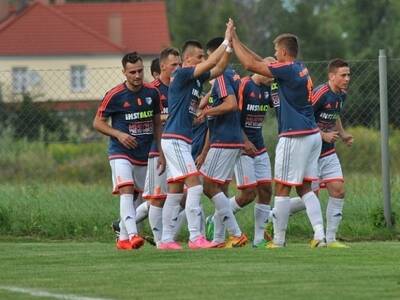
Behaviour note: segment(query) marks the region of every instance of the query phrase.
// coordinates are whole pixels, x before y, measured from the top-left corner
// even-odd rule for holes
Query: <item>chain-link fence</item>
[[[115,68],[98,68],[79,70],[31,70],[27,68],[16,68],[9,72],[0,72],[0,182],[1,198],[12,202],[22,188],[22,197],[39,199],[42,192],[54,198],[63,197],[67,200],[86,201],[89,196],[81,191],[95,190],[94,194],[99,198],[99,191],[106,196],[111,189],[110,172],[106,154],[107,138],[93,130],[92,123],[95,112],[105,92],[122,81],[120,66]],[[348,149],[338,142],[338,151],[345,173],[371,174],[376,177],[380,175],[379,94],[378,60],[351,61],[351,81],[348,95],[342,115],[342,123],[355,138],[353,148]],[[390,134],[391,170],[393,174],[400,174],[400,165],[395,158],[400,146],[400,100],[398,96],[400,89],[400,59],[389,59],[388,64],[388,87]],[[316,87],[327,80],[327,61],[306,62]],[[264,132],[273,159],[273,150],[277,139],[275,113],[269,112]],[[39,190],[45,185],[44,191]],[[0,208],[0,222],[2,217]]]

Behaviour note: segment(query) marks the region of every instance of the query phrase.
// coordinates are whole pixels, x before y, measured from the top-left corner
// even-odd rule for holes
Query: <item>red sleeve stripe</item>
[[[239,110],[241,111],[243,109],[244,99],[244,91],[247,84],[250,80],[250,77],[246,77],[242,79],[241,79],[239,87],[239,93],[238,91],[239,99]]]
[[[313,105],[320,100],[321,97],[329,91],[329,87],[326,85],[325,85],[322,87],[312,95],[312,105]]]
[[[218,77],[217,80],[220,91],[220,97],[223,98],[227,96],[228,96],[226,88],[225,81],[222,75]]]
[[[277,68],[286,66],[291,65],[294,63],[292,62],[275,62],[273,63],[272,63],[266,65],[270,68]]]
[[[121,84],[108,91],[106,94],[98,110],[98,116],[102,118],[103,114],[109,103],[113,97],[115,95],[126,88],[124,84]]]

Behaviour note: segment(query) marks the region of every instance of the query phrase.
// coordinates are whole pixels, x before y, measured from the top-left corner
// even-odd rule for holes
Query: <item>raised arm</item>
[[[267,64],[261,57],[251,50],[244,45],[240,40],[235,30],[233,30],[232,35],[232,42],[235,54],[245,69],[258,74],[268,77],[272,78],[274,77],[269,69]]]
[[[229,53],[225,53],[229,45],[229,41],[231,40],[231,37],[233,25],[233,20],[229,19],[225,33],[225,38],[223,42],[205,61],[200,63],[196,65],[193,75],[196,78],[216,67],[219,62],[222,58],[227,61],[225,63],[225,68],[228,63],[229,59]],[[226,56],[223,58],[224,54]],[[214,76],[215,77],[219,75]]]

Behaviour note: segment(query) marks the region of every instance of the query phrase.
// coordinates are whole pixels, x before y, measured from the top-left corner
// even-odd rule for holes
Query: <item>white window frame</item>
[[[75,93],[80,92],[85,92],[87,89],[87,67],[84,65],[71,65],[70,70],[70,85],[71,91]]]
[[[20,93],[24,93],[28,92],[29,86],[29,75],[28,68],[26,67],[13,67],[12,70],[12,87],[13,93],[17,94]]]

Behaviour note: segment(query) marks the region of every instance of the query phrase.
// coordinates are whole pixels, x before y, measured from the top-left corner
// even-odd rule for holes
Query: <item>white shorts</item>
[[[318,160],[321,150],[322,142],[320,132],[311,135],[287,137],[280,137],[276,148],[275,167],[275,176],[274,180],[279,183],[291,186],[299,186],[303,184],[303,181],[313,181],[318,179]]]
[[[318,162],[319,174],[319,180],[312,183],[312,188],[314,191],[320,188],[326,188],[326,183],[331,182],[339,181],[340,182],[344,182],[343,175],[340,162],[338,157],[336,153],[323,157],[319,158]]]
[[[144,186],[145,177],[147,168],[146,166],[133,165],[129,160],[125,159],[113,159],[109,161],[110,163],[112,174],[113,189],[112,194],[119,194],[119,189],[126,186],[134,186],[134,190],[140,193],[143,192]]]
[[[182,181],[187,177],[193,175],[198,175],[199,173],[196,167],[195,163],[191,154],[191,145],[186,142],[182,140],[176,139],[161,139],[161,145],[166,159],[167,167],[167,182],[171,182]]]
[[[241,155],[235,166],[235,172],[237,187],[239,189],[243,189],[251,187],[255,187],[259,184],[268,183],[272,182],[270,159],[268,154],[269,153],[265,152],[253,157],[246,155]]]
[[[148,160],[148,165],[147,169],[145,185],[143,195],[143,199],[165,199],[167,195],[167,171],[160,175],[157,166],[159,158],[158,156],[154,157],[150,157]]]
[[[201,168],[200,173],[205,177],[211,180],[220,184],[224,184],[225,182],[230,181],[232,177],[232,173],[235,165],[240,156],[241,149],[214,148],[213,148],[210,148],[208,152],[204,163]]]

